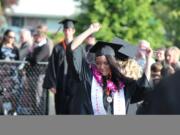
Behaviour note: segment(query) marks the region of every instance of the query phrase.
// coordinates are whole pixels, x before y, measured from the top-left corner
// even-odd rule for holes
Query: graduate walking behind
[[[53,49],[52,54],[49,60],[48,68],[47,68],[45,77],[43,85],[43,88],[48,89],[53,93],[55,94],[55,110],[57,115],[62,114],[66,114],[65,95],[64,91],[65,87],[65,83],[67,71],[66,49],[66,48],[72,41],[74,37],[75,31],[75,25],[76,21],[71,19],[65,19],[59,22],[59,23],[63,25],[64,39],[57,44]]]

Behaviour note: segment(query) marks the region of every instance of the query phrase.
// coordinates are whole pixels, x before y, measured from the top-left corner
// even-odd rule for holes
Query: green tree
[[[64,36],[63,32],[54,33],[50,32],[48,32],[48,36],[51,40],[52,38],[52,40],[55,45],[61,41],[63,41],[61,40],[65,37]]]
[[[151,42],[151,44],[154,48],[159,47],[165,43],[165,31],[163,26],[161,20],[156,18],[156,16],[153,11],[152,4],[153,0],[106,0],[108,1],[100,0],[75,0],[80,2],[81,6],[82,12],[77,18],[79,21],[79,26],[83,26],[91,23],[97,21],[101,23],[102,27],[101,31],[97,34],[97,38],[103,40],[110,41],[116,36],[121,38],[131,43],[136,44],[137,44],[138,40],[143,39],[145,39]]]
[[[166,31],[166,36],[170,45],[175,45],[179,47],[180,47],[180,26],[179,28],[180,20],[180,1],[178,0],[154,0],[154,10],[157,15],[162,21]]]
[[[4,11],[6,7],[11,7],[13,5],[18,3],[18,0],[0,0],[0,38],[2,36],[5,30],[6,28],[7,30],[8,25],[7,27],[7,22],[5,16],[4,15]]]

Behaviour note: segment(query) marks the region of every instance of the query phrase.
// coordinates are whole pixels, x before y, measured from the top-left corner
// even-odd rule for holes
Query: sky
[[[48,15],[61,16],[69,16],[75,13],[76,12],[76,8],[75,5],[78,5],[72,0],[19,0],[19,4],[17,6],[13,6],[13,10],[15,13],[22,14],[37,14]]]

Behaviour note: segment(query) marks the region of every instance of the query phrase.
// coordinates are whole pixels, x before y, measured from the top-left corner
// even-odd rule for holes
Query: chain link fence
[[[0,60],[0,114],[3,115],[47,115],[48,113],[48,91],[43,89],[42,86],[43,80],[45,75],[45,71],[48,64],[44,62],[40,62],[34,66],[30,66],[27,62],[23,61],[17,61],[9,62]]]

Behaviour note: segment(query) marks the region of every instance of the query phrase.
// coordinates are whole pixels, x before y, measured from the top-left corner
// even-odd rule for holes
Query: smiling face
[[[96,66],[99,72],[104,76],[105,76],[109,75],[111,71],[110,66],[108,62],[106,57],[104,56],[97,56],[96,59]]]

